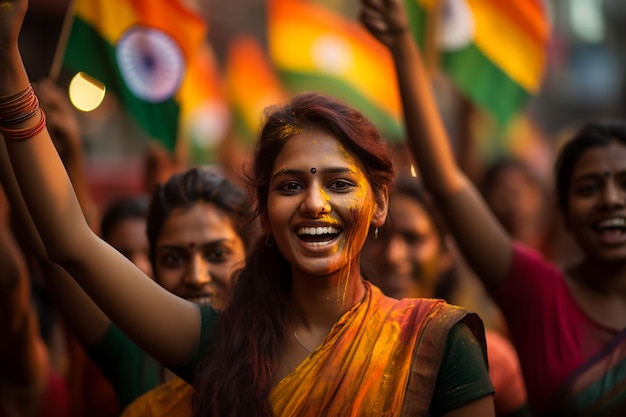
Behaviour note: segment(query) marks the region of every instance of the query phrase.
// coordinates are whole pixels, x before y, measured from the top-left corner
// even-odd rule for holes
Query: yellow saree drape
[[[168,417],[172,416],[181,417],[190,417],[192,412],[191,401],[193,393],[193,388],[180,378],[176,378],[158,386],[139,397],[124,410],[120,417]]]
[[[441,300],[421,299],[396,300],[384,296],[379,289],[366,282],[368,291],[364,300],[344,315],[336,324],[320,346],[289,375],[279,382],[271,394],[271,401],[275,415],[280,417],[367,416],[402,416],[401,412],[414,417],[427,413],[434,390],[435,384],[449,329],[467,314],[465,310],[447,304]],[[411,379],[409,392],[410,402],[404,404],[410,375]]]
[[[429,409],[449,330],[468,314],[465,310],[435,299],[407,299],[398,301],[384,296],[378,288],[366,282],[367,294],[363,301],[354,307],[339,320],[320,346],[273,389],[270,399],[275,415],[282,417],[348,417],[352,416],[417,417],[426,415]],[[162,417],[169,416],[186,417],[191,415],[191,400],[193,389],[181,379],[175,379],[150,391],[139,398],[125,410],[121,417]]]

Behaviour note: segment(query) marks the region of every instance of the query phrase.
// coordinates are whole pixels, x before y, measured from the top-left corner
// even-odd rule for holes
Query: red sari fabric
[[[624,330],[604,349],[580,367],[564,382],[551,401],[549,408],[548,415],[556,417],[585,416],[591,417],[595,416],[618,417],[626,416],[626,330]]]
[[[513,260],[506,282],[492,294],[507,321],[512,341],[518,353],[527,389],[529,403],[534,415],[539,417],[547,415],[549,405],[564,383],[592,358],[599,354],[619,335],[619,330],[607,328],[593,320],[577,303],[570,291],[563,273],[552,264],[535,251],[515,241],[513,248]],[[599,384],[597,387],[610,389],[611,384],[606,386]]]

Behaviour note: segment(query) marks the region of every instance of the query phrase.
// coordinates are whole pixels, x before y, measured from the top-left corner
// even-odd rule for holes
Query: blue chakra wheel
[[[116,55],[121,74],[129,90],[136,96],[145,101],[156,103],[165,101],[173,97],[180,87],[185,71],[185,61],[179,46],[170,36],[159,30],[143,26],[131,28],[125,33],[117,44]]]

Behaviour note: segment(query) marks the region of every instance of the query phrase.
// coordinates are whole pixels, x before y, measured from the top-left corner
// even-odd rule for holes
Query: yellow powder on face
[[[348,164],[351,171],[357,174],[357,186],[355,192],[345,199],[346,206],[351,214],[352,226],[345,242],[347,248],[348,266],[338,283],[337,292],[337,301],[345,302],[347,294],[349,280],[352,267],[352,261],[356,259],[359,255],[363,244],[369,231],[369,224],[373,215],[376,205],[376,201],[369,201],[369,199],[374,199],[374,193],[366,175],[359,161],[339,142],[337,142],[337,151]],[[370,208],[366,213],[364,210],[369,202]],[[362,223],[368,222],[367,226]]]

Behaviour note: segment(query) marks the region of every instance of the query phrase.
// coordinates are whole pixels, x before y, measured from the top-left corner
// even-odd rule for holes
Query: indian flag
[[[268,42],[271,59],[285,85],[291,92],[314,91],[326,93],[344,101],[364,113],[390,141],[403,138],[400,100],[396,85],[396,77],[392,59],[387,49],[368,33],[359,22],[346,18],[323,6],[302,0],[268,0]]]
[[[493,115],[502,127],[519,111],[529,98],[540,90],[546,63],[546,54],[549,37],[549,26],[542,0],[404,0],[410,17],[413,32],[425,52],[426,59],[443,70],[462,93],[479,106]]]
[[[229,44],[225,68],[227,93],[230,105],[233,110],[234,124],[236,130],[243,139],[249,144],[254,142],[259,129],[265,107],[282,103],[288,100],[288,94],[278,77],[265,51],[255,36],[243,34],[232,40]]]
[[[206,33],[204,22],[195,14],[176,0],[75,0],[73,6],[73,19],[70,33],[63,59],[63,66],[70,70],[83,72],[101,82],[114,93],[138,125],[151,137],[161,142],[169,150],[174,150],[179,132],[179,121],[181,109],[181,92],[194,87],[186,87],[188,67],[193,61]]]
[[[210,164],[218,163],[218,148],[227,135],[231,122],[231,113],[223,78],[217,59],[209,43],[203,43],[188,68],[186,77],[177,96],[177,101],[180,105],[177,152],[186,152],[188,155],[183,155],[191,165]]]

